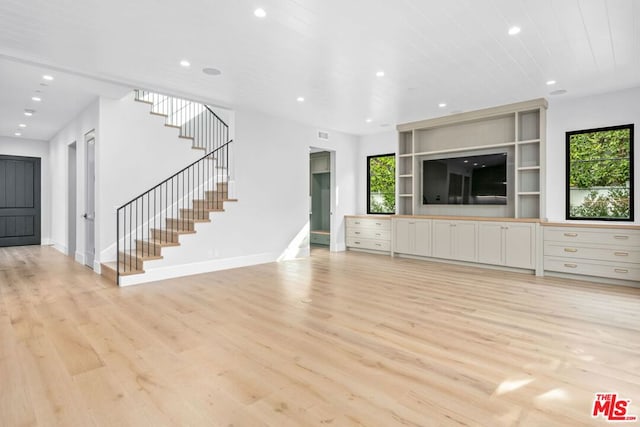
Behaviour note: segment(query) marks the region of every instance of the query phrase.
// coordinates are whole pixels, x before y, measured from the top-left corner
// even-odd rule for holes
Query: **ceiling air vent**
[[[323,140],[329,140],[329,133],[325,131],[318,131],[318,139]]]

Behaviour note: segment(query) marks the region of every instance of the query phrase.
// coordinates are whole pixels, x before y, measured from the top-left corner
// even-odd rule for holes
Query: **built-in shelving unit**
[[[415,215],[429,213],[421,202],[421,161],[430,157],[440,155],[485,152],[504,150],[508,152],[510,157],[508,168],[508,206],[492,211],[485,207],[463,206],[464,210],[460,215],[480,215],[522,218],[539,218],[544,209],[544,178],[545,138],[547,102],[543,98],[524,102],[398,125],[397,176],[397,213],[403,215]],[[456,209],[460,209],[461,205],[449,205]]]

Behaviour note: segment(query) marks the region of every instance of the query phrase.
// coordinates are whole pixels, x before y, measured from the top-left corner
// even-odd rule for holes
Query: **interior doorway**
[[[85,135],[85,212],[83,216],[85,223],[85,265],[93,269],[95,256],[95,147],[96,144],[94,131],[91,131]]]
[[[333,202],[332,191],[334,179],[332,170],[333,158],[332,152],[312,147],[310,150],[310,166],[309,187],[310,209],[309,227],[310,231],[310,242],[312,246],[320,248],[330,248],[332,239],[331,230],[332,230]]]
[[[39,245],[41,241],[41,158],[0,155],[0,219],[0,247],[28,245]]]
[[[77,220],[77,170],[77,145],[75,141],[68,145],[68,223],[67,254],[75,259],[77,234],[76,228]]]

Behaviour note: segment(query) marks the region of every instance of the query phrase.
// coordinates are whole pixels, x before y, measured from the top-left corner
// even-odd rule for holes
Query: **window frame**
[[[588,221],[605,221],[634,222],[634,203],[635,205],[634,191],[634,123],[629,124],[605,127],[589,129],[585,129],[566,132],[565,141],[565,158],[566,162],[565,171],[565,220]],[[587,217],[577,217],[571,216],[571,195],[570,188],[571,165],[570,140],[573,135],[606,131],[619,130],[628,129],[630,133],[629,138],[629,218],[609,218]]]
[[[367,174],[366,172],[367,188],[366,196],[367,200],[367,214],[372,215],[395,215],[395,211],[397,208],[397,180],[397,162],[396,153],[389,153],[385,154],[373,155],[367,156]],[[371,159],[381,157],[394,157],[396,164],[394,175],[394,190],[395,204],[393,212],[371,212],[371,173],[370,169],[371,163]]]

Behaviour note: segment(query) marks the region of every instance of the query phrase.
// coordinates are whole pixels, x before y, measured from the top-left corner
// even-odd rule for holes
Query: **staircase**
[[[228,125],[206,105],[195,102],[141,90],[135,90],[135,101],[150,104],[150,114],[165,117],[165,126],[180,129],[178,138],[191,141],[191,149],[201,150],[205,153],[202,157],[117,209],[117,234],[116,245],[117,261],[102,263],[101,274],[120,285],[120,277],[143,274],[145,262],[162,259],[164,248],[180,246],[180,236],[197,232],[198,224],[211,223],[210,212],[224,212],[224,203],[237,201],[229,198],[229,155],[232,141],[228,139]]]

